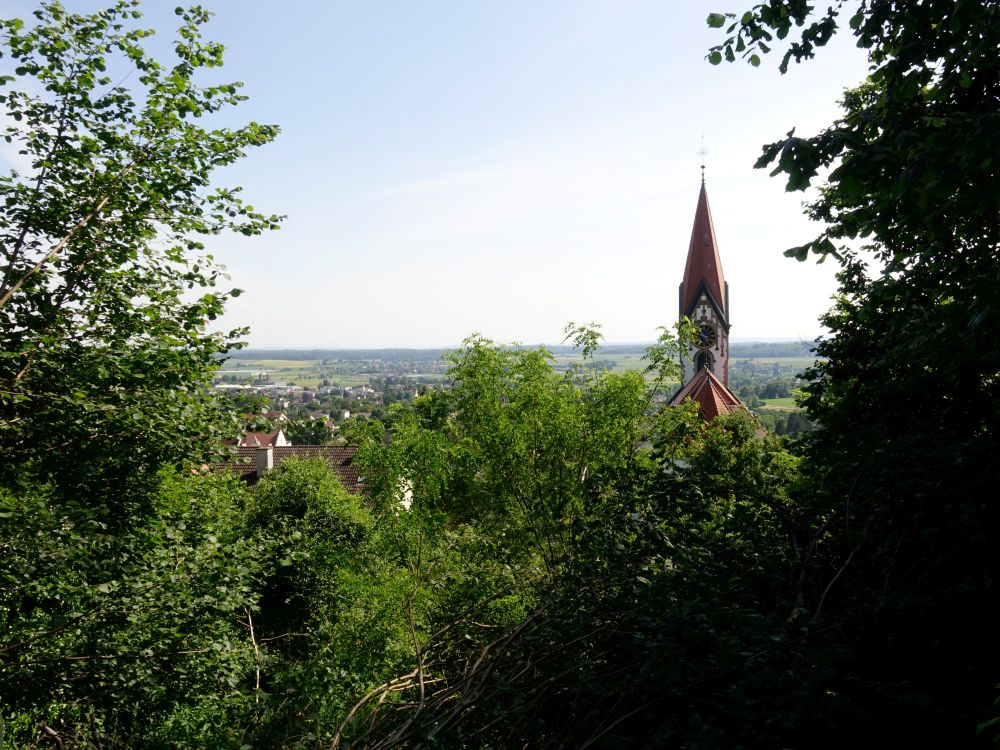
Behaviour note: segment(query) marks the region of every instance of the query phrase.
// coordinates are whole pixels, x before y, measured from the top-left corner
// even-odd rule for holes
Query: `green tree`
[[[412,653],[404,605],[411,588],[408,568],[401,562],[407,551],[386,539],[396,518],[380,519],[364,506],[364,500],[347,492],[329,465],[319,460],[284,463],[279,470],[268,474],[255,489],[243,520],[243,534],[271,552],[261,583],[261,595],[253,614],[262,656],[260,701],[255,704],[258,718],[245,739],[255,746],[297,746],[298,738],[314,737],[307,745],[328,744],[346,710],[372,686],[403,669]]]
[[[301,419],[288,421],[283,428],[290,442],[294,445],[325,445],[333,438],[333,429],[322,419]]]
[[[475,335],[450,356],[449,388],[420,396],[411,408],[397,406],[390,412],[392,440],[386,444],[381,424],[360,425],[351,438],[361,443],[359,462],[374,500],[387,509],[400,497],[401,482],[412,494],[411,518],[418,523],[427,562],[415,576],[421,591],[430,594],[426,623],[414,652],[433,665],[423,670],[418,657],[410,664],[416,670],[381,685],[370,694],[366,708],[402,692],[407,703],[374,709],[369,726],[376,741],[406,745],[422,738],[449,746],[541,746],[554,741],[576,746],[601,734],[601,722],[624,722],[636,704],[626,699],[609,710],[595,710],[609,696],[661,691],[665,672],[652,671],[636,690],[632,668],[651,656],[640,647],[624,667],[609,654],[628,648],[635,633],[651,634],[660,620],[646,587],[652,578],[669,570],[658,513],[647,492],[658,464],[646,446],[650,441],[669,443],[679,456],[693,450],[703,424],[693,407],[660,412],[653,405],[660,386],[678,376],[681,342],[667,332],[648,352],[651,384],[636,373],[615,374],[593,366],[559,374],[546,350],[503,347]],[[568,334],[591,364],[600,339],[595,326],[570,327]],[[753,446],[754,427],[730,431]],[[418,685],[417,675],[425,674],[429,684]],[[642,714],[650,722],[655,710]]]
[[[756,66],[775,38],[790,40],[780,67],[813,57],[838,29],[851,34],[869,57],[868,79],[844,93],[841,117],[812,138],[794,134],[765,147],[757,165],[787,175],[788,190],[806,189],[821,170],[830,172],[806,212],[826,225],[814,241],[785,252],[793,258],[830,257],[840,263],[840,295],[823,321],[832,333],[817,346],[823,359],[810,371],[803,404],[817,428],[811,434],[810,471],[818,481],[814,507],[819,554],[808,606],[819,628],[843,633],[844,670],[831,687],[846,713],[832,742],[889,740],[894,743],[967,744],[995,715],[993,692],[1000,656],[986,611],[999,577],[995,560],[997,505],[1000,348],[992,341],[1000,322],[995,290],[1000,277],[1000,167],[995,146],[1000,128],[1000,6],[991,0],[863,0],[842,19],[840,3],[817,15],[806,1],[772,0],[740,15],[711,14],[709,25],[728,26],[728,38],[709,54],[713,63],[743,55]]]
[[[254,719],[243,740],[252,746],[326,747],[344,737],[362,744],[371,710],[379,705],[396,708],[395,695],[424,681],[439,682],[439,666],[423,667],[427,646],[436,658],[442,639],[436,623],[452,620],[504,576],[513,584],[514,573],[499,562],[481,537],[435,513],[404,512],[394,495],[381,502],[348,494],[329,465],[321,461],[290,462],[266,476],[254,491],[243,517],[242,536],[271,552],[261,575],[261,594],[253,615],[261,655],[259,701],[254,703]],[[479,624],[494,622],[497,615],[480,606],[474,613]]]
[[[133,747],[145,744],[190,747],[231,745],[252,716],[256,658],[248,618],[257,601],[257,582],[268,565],[268,547],[240,532],[239,523],[245,490],[233,476],[163,475],[158,491],[148,500],[151,512],[143,518],[132,516],[128,535],[112,533],[84,503],[57,502],[45,488],[0,489],[0,713],[14,747],[33,747],[46,733],[69,746]]]
[[[448,353],[450,389],[418,398],[412,419],[394,425],[393,438],[402,448],[411,437],[420,448],[446,451],[447,459],[433,464],[445,474],[432,477],[425,471],[413,472],[414,498],[454,517],[508,533],[510,544],[521,543],[552,566],[569,554],[573,526],[592,513],[585,490],[591,483],[626,482],[642,441],[655,429],[650,415],[654,390],[677,377],[680,343],[674,333],[664,331],[658,343],[649,349],[650,370],[656,375],[651,389],[638,372],[612,373],[593,367],[557,374],[548,350],[500,346],[477,335],[466,340],[462,349]],[[568,332],[590,362],[600,342],[596,327],[571,327]]]
[[[587,513],[571,525],[570,554],[527,586],[529,567],[516,566],[518,607],[503,620],[481,605],[466,621],[449,607],[451,643],[428,643],[434,684],[423,702],[411,701],[409,710],[383,711],[374,717],[379,746],[408,746],[420,739],[454,747],[727,747],[777,744],[782,736],[776,714],[795,700],[792,715],[798,716],[815,697],[800,689],[803,679],[822,662],[820,653],[796,654],[798,625],[788,617],[795,609],[794,587],[784,585],[793,575],[785,540],[797,524],[791,494],[796,485],[798,461],[781,448],[777,439],[759,439],[755,421],[742,414],[705,426],[692,405],[659,413],[653,446],[629,471],[629,482],[600,471],[579,490]],[[492,541],[492,555],[511,567],[507,526]],[[480,572],[479,597],[502,581]]]
[[[70,13],[55,1],[41,4],[32,27],[15,18],[0,22],[1,55],[9,60],[9,74],[0,78],[0,97],[6,112],[5,140],[16,148],[25,166],[0,177],[0,376],[0,430],[4,444],[3,475],[29,466],[36,474],[68,487],[152,474],[162,462],[196,454],[207,446],[206,429],[218,417],[206,390],[219,355],[234,345],[240,332],[208,333],[205,327],[237,292],[212,289],[223,276],[201,240],[228,229],[250,235],[276,225],[277,217],[265,217],[241,201],[238,188],[212,187],[212,173],[275,137],[277,128],[254,123],[241,127],[205,128],[199,121],[240,102],[239,84],[203,85],[197,80],[204,69],[222,65],[222,45],[202,40],[200,28],[210,17],[202,8],[181,9],[174,61],[167,65],[149,57],[140,44],[153,32],[133,26],[139,14],[135,0],[123,0],[90,16]]]
[[[17,18],[0,21],[5,72],[0,87],[7,123],[3,135],[25,165],[0,177],[0,432],[4,447],[0,468],[0,701],[6,736],[23,747],[40,742],[105,747],[239,745],[239,732],[250,719],[256,656],[249,619],[266,550],[233,532],[245,495],[235,479],[205,477],[197,458],[237,429],[208,391],[217,361],[240,333],[212,334],[206,328],[235,293],[213,289],[223,273],[205,252],[200,240],[225,230],[254,234],[276,223],[240,202],[237,189],[212,188],[211,174],[277,134],[272,126],[207,129],[198,122],[242,100],[237,84],[202,86],[203,70],[222,64],[222,45],[201,41],[204,9],[181,10],[173,63],[162,64],[145,53],[136,3],[125,0],[91,15],[71,14],[55,1],[41,4],[30,27]]]

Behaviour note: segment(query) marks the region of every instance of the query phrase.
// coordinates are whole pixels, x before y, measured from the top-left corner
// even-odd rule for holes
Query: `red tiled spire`
[[[681,288],[681,315],[688,315],[697,301],[702,282],[713,297],[724,317],[728,320],[727,302],[725,292],[725,282],[715,232],[704,183],[702,183]]]

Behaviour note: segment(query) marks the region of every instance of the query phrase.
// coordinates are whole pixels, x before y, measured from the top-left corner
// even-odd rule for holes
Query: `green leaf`
[[[809,253],[812,243],[806,243],[808,244],[787,249],[783,253],[785,257],[793,258],[798,261],[803,262],[808,258]]]

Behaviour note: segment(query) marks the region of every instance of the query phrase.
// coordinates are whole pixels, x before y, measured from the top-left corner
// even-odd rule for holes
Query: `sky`
[[[783,179],[752,168],[763,144],[778,140],[794,127],[799,135],[812,135],[835,117],[842,90],[863,80],[867,61],[846,35],[782,77],[774,53],[755,69],[745,64],[710,66],[704,55],[723,35],[704,23],[709,11],[741,11],[750,3],[646,0],[284,0],[203,0],[215,14],[204,35],[227,45],[226,66],[211,77],[243,81],[250,100],[227,117],[228,124],[251,119],[280,125],[279,139],[219,174],[219,185],[243,185],[244,195],[259,211],[288,215],[281,230],[253,238],[211,237],[208,247],[244,294],[230,304],[224,326],[249,326],[252,347],[348,348],[453,346],[474,332],[502,342],[559,343],[566,322],[599,322],[608,342],[650,341],[677,317],[677,296],[699,191],[702,140],[707,188],[729,294],[732,340],[813,339],[823,331],[817,319],[830,305],[836,267],[786,259],[781,251],[811,239],[819,230],[802,216],[803,193],[785,193]],[[146,0],[144,23],[158,30],[154,46],[168,56],[175,30],[174,1]],[[28,17],[32,4],[0,0],[1,15]],[[73,11],[94,9],[95,1],[63,0]]]

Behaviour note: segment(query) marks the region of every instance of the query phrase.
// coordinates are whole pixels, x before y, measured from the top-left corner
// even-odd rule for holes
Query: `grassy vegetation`
[[[290,359],[268,358],[251,359],[246,357],[238,359],[232,358],[222,363],[218,375],[235,375],[241,379],[249,379],[259,374],[266,374],[271,381],[279,381],[309,388],[321,385],[324,380],[335,386],[345,387],[367,385],[374,378],[391,374],[397,377],[418,376],[425,379],[443,379],[443,373],[417,370],[402,375],[397,371],[373,371],[372,361],[356,360]]]
[[[760,357],[746,358],[734,357],[730,360],[731,366],[741,362],[750,362],[762,366],[794,367],[803,370],[812,365],[815,361],[815,357],[786,357],[766,358]]]
[[[236,367],[253,367],[301,370],[315,367],[319,360],[300,360],[278,359],[259,359],[257,360],[244,360],[240,362],[234,363]]]
[[[765,411],[781,411],[785,412],[792,411],[797,411],[799,407],[796,404],[794,398],[789,397],[787,398],[777,398],[767,399],[761,402],[760,410]]]

